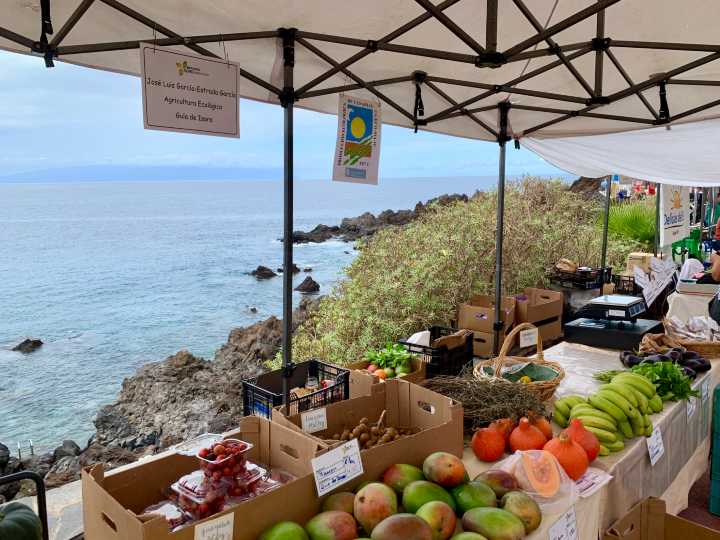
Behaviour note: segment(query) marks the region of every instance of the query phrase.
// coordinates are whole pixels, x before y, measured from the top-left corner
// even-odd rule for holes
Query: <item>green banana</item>
[[[630,423],[632,427],[635,436],[640,436],[644,434],[645,428],[644,423],[641,416],[636,418],[631,418]]]
[[[630,439],[634,437],[634,434],[633,429],[630,423],[626,420],[627,421],[620,422],[619,425],[621,431],[622,431],[623,435],[626,439]]]
[[[615,432],[617,428],[615,422],[610,422],[602,418],[586,415],[575,417],[582,422],[583,426],[588,427],[588,426],[593,427],[604,429],[611,432]]]
[[[607,389],[613,391],[617,393],[626,399],[632,406],[637,408],[639,404],[637,399],[631,387],[619,382],[601,385],[599,388],[600,390]]]
[[[643,426],[646,427],[650,425],[651,425],[651,421],[647,414],[643,414],[645,415],[642,415]]]
[[[600,444],[600,448],[599,453],[600,456],[606,456],[610,454],[610,450],[605,446],[606,445]]]
[[[644,434],[646,437],[650,437],[653,431],[653,426],[651,425],[649,426],[647,426],[644,431]]]
[[[615,433],[599,428],[588,426],[584,428],[595,434],[598,439],[601,443],[610,443],[618,441]]]
[[[638,409],[634,407],[622,396],[612,390],[605,389],[600,391],[596,394],[608,400],[621,409],[628,418],[639,418],[639,413]]]
[[[621,441],[616,441],[614,442],[605,444],[610,452],[616,452],[620,451],[624,449],[624,443]]]
[[[643,415],[646,415],[652,412],[649,406],[649,401],[647,397],[643,393],[638,390],[634,388],[630,387],[635,395],[638,402],[638,408]]]
[[[574,395],[568,395],[570,396],[566,396],[563,398],[568,404],[569,402],[570,408],[571,408],[576,405],[583,403],[586,403],[586,399],[580,396]]]
[[[646,378],[637,374],[629,372],[623,372],[613,377],[612,382],[623,382],[635,388],[640,391],[650,400],[656,392],[655,386]]]
[[[662,412],[663,408],[663,402],[659,395],[655,394],[648,402],[649,406],[653,413],[657,413]]]
[[[615,431],[615,434],[618,441],[624,441],[626,438],[623,433],[622,429],[619,429]]]
[[[627,417],[621,409],[605,398],[599,395],[591,395],[588,399],[592,406],[610,415],[618,422],[627,421]]]
[[[568,423],[568,421],[567,417],[562,414],[561,411],[556,408],[555,409],[553,415],[553,419],[555,423],[559,425],[562,429],[563,428],[567,427]]]
[[[595,416],[613,423],[615,425],[617,424],[617,420],[609,414],[605,412],[595,408],[588,404],[581,404],[583,405],[578,405],[572,408],[571,413],[569,418],[574,418],[578,416]]]
[[[566,418],[570,415],[571,408],[568,402],[563,397],[562,399],[556,400],[554,404],[554,408],[558,411]]]

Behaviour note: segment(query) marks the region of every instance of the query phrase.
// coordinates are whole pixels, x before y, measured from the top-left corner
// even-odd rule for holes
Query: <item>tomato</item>
[[[222,475],[221,471],[217,470],[212,473],[213,479],[217,481],[221,479]]]
[[[206,458],[209,453],[210,453],[209,449],[205,448],[203,448],[198,452],[198,456],[201,458]]]

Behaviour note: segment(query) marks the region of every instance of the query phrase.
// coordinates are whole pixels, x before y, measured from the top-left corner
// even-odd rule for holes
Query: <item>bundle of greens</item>
[[[407,374],[412,372],[412,361],[413,355],[406,350],[401,344],[387,344],[384,349],[376,351],[370,351],[366,353],[365,358],[370,364],[368,370],[372,372],[379,370],[383,370],[387,377],[391,378],[398,374]]]
[[[698,391],[692,389],[690,379],[681,366],[674,362],[657,362],[655,363],[643,363],[633,366],[629,371],[643,376],[656,386],[658,395],[665,401],[676,401],[699,395]],[[602,372],[595,374],[595,378],[604,382],[610,382],[615,375],[623,371],[612,370]]]

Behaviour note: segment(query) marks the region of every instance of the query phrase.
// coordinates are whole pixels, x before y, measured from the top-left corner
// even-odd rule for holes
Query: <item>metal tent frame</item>
[[[445,12],[451,7],[464,0],[444,0],[436,5],[430,0],[413,0],[425,11],[389,33],[372,40],[312,32],[299,28],[267,30],[252,32],[183,36],[116,0],[79,0],[75,10],[54,34],[50,16],[50,0],[41,0],[40,26],[42,35],[37,41],[0,25],[0,36],[44,58],[46,65],[51,68],[55,59],[72,59],[72,55],[137,49],[142,41],[160,46],[181,46],[203,55],[219,57],[202,44],[274,38],[282,43],[284,64],[282,89],[246,70],[239,70],[243,78],[275,95],[284,109],[284,212],[283,343],[283,365],[288,375],[293,367],[291,346],[292,310],[291,268],[292,264],[293,140],[293,108],[298,101],[318,96],[364,89],[411,122],[416,129],[447,119],[464,116],[478,125],[499,144],[499,162],[495,296],[495,346],[497,350],[502,323],[501,318],[503,211],[505,188],[506,143],[512,139],[508,125],[512,109],[532,111],[554,115],[551,119],[533,126],[513,136],[542,135],[543,130],[578,116],[623,122],[635,127],[663,125],[720,105],[720,98],[671,115],[667,85],[720,86],[720,81],[675,79],[680,75],[700,66],[720,60],[720,45],[714,44],[618,40],[605,34],[605,11],[622,0],[600,0],[545,28],[522,0],[512,0],[514,5],[535,30],[535,34],[503,51],[497,49],[498,29],[502,23],[498,16],[498,0],[486,0],[486,43],[481,45]],[[472,65],[479,69],[499,69],[513,63],[543,57],[557,57],[554,61],[500,84],[488,84],[480,81],[449,78],[413,70],[403,76],[379,80],[363,80],[349,68],[377,51]],[[160,39],[64,45],[65,39],[94,3],[103,4],[166,37]],[[660,51],[706,52],[704,56],[638,82],[632,79],[614,52],[620,49],[650,49]],[[467,46],[474,54],[398,44],[397,39],[432,18]],[[411,112],[382,92],[384,86],[412,83],[419,90],[424,86],[448,104],[445,108],[422,118],[417,108]],[[558,67],[567,70],[583,89],[584,95],[568,95],[518,87]],[[296,89],[293,78],[295,49],[298,44],[328,65],[328,70]],[[596,20],[595,34],[579,43],[558,44],[553,37],[559,33],[592,17]],[[603,108],[634,95],[648,111],[646,118],[604,113]],[[483,104],[499,94],[524,95],[560,102],[558,108],[513,104],[507,99],[491,104]],[[622,75],[627,87],[609,94],[603,92],[605,58]],[[324,52],[317,43],[339,44],[355,48],[357,52],[340,61]],[[588,54],[594,54],[594,80],[587,81],[572,62]],[[440,88],[441,84],[479,90],[474,96],[459,101]],[[342,74],[354,83],[322,89],[321,84],[337,74]],[[476,113],[497,109],[498,130],[479,118]],[[656,110],[642,93],[654,87],[659,88],[660,107]]]

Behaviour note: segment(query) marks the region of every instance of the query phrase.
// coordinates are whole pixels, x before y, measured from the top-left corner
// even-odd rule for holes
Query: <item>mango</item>
[[[370,480],[364,480],[366,481],[362,481],[358,486],[357,485],[354,491],[355,493],[359,492],[363,487],[373,482]]]
[[[306,523],[305,528],[311,540],[355,540],[357,537],[357,526],[355,520],[351,514],[341,511],[326,511],[315,516]]]
[[[454,455],[446,452],[435,452],[427,457],[423,464],[423,472],[427,480],[434,482],[443,487],[453,487],[458,485],[467,479],[467,473],[461,459]]]
[[[472,532],[462,532],[452,537],[450,540],[489,540],[480,534]]]
[[[288,521],[280,522],[265,530],[260,536],[259,540],[308,540],[308,535],[302,527],[296,523]]]
[[[322,511],[338,510],[352,514],[354,511],[354,504],[355,494],[351,492],[338,492],[327,497],[323,502],[322,507]]]
[[[483,482],[490,486],[496,494],[497,498],[501,498],[510,491],[516,490],[520,489],[518,482],[514,475],[505,471],[498,469],[485,471],[476,476],[474,480]]]
[[[478,533],[484,536],[489,540],[522,540],[525,536],[525,527],[522,521],[516,516],[508,511],[497,508],[485,508],[474,508],[465,513],[462,518],[462,525],[464,530]]]
[[[425,504],[417,511],[416,515],[426,521],[432,530],[432,540],[447,540],[452,536],[455,531],[457,520],[454,510],[450,506],[443,502],[439,501],[432,501]]]
[[[456,512],[456,504],[452,496],[444,489],[438,485],[428,481],[421,480],[412,482],[405,487],[402,497],[402,506],[410,513],[416,513],[425,503],[433,501],[439,501],[444,502],[450,506]]]
[[[527,534],[537,529],[540,525],[542,518],[542,513],[536,501],[529,495],[521,491],[511,491],[502,497],[500,505],[502,509],[510,512],[519,518],[523,523]]]
[[[371,540],[432,540],[432,532],[430,526],[421,518],[412,514],[396,514],[385,519],[376,526],[371,536]]]
[[[375,526],[389,516],[397,513],[397,496],[394,490],[388,486],[382,483],[371,483],[362,488],[355,496],[353,505],[355,518],[362,527],[367,533],[371,533]]]
[[[457,505],[458,513],[462,515],[467,511],[473,508],[480,507],[497,507],[497,502],[495,493],[487,483],[479,481],[472,481],[452,488],[451,493]]]
[[[422,470],[412,465],[406,464],[396,464],[389,466],[384,473],[382,479],[383,482],[393,488],[396,492],[401,493],[410,482],[425,479]]]

